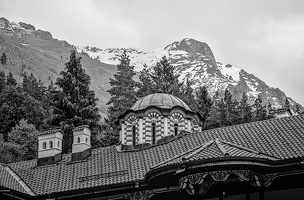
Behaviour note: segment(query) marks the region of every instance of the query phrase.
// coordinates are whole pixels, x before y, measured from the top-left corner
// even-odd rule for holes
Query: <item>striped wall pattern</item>
[[[172,134],[174,134],[174,124],[177,123],[178,125],[178,134],[180,131],[187,130],[186,127],[186,121],[182,114],[181,114],[177,112],[174,113],[172,113],[169,119],[170,123],[169,125],[170,129],[168,130],[170,130],[169,135]]]
[[[135,126],[136,130],[136,137],[135,141],[137,141],[134,143],[138,144],[139,140],[139,137],[138,132],[139,134],[138,126],[139,128],[138,123],[138,119],[135,115],[131,115],[126,121],[125,126],[126,128],[125,133],[125,137],[126,145],[132,145],[133,141],[133,136],[132,132],[133,134],[132,128],[133,130],[133,126]]]
[[[199,126],[197,121],[194,117],[191,122],[191,126],[192,132],[198,132],[199,130]]]
[[[156,141],[165,137],[165,129],[164,131],[165,123],[165,117],[161,115],[157,112],[152,111],[142,118],[142,143],[152,143],[152,123],[155,123],[156,127]],[[132,127],[135,126],[136,128],[136,144],[139,144],[140,139],[139,130],[139,120],[134,113],[125,120],[124,133],[124,140],[126,145],[133,145]],[[174,112],[169,116],[167,117],[167,121],[168,135],[174,134],[174,124],[177,123],[178,125],[178,133],[185,130],[188,131],[188,120],[184,117],[182,113],[178,112]],[[191,132],[196,132],[200,131],[199,126],[197,119],[193,118],[190,122]]]

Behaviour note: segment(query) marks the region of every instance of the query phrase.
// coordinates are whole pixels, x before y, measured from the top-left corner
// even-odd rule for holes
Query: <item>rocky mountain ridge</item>
[[[11,22],[4,18],[0,18],[0,53],[5,52],[8,58],[8,65],[4,66],[0,64],[0,70],[4,70],[5,72],[12,71],[16,78],[20,81],[22,77],[22,73],[32,73],[48,85],[51,78],[54,82],[64,68],[64,64],[69,60],[70,50],[76,48],[82,58],[82,65],[91,78],[91,88],[95,91],[96,95],[99,99],[99,107],[102,112],[106,113],[107,108],[106,103],[110,97],[107,91],[110,87],[109,80],[116,71],[116,66],[119,62],[119,55],[123,52],[124,48],[105,48],[73,46],[67,42],[53,38],[50,32],[37,29],[32,25],[21,22],[17,23]],[[176,66],[176,72],[180,74],[180,80],[183,81],[187,78],[193,81],[193,89],[201,85],[206,85],[211,95],[214,95],[216,91],[223,92],[227,86],[236,99],[239,100],[243,91],[247,93],[250,100],[254,100],[258,94],[261,94],[265,103],[269,102],[278,108],[284,106],[286,95],[280,89],[270,87],[264,82],[253,75],[248,73],[242,69],[229,64],[224,64],[216,61],[215,57],[210,47],[205,43],[188,38],[174,42],[164,47],[149,51],[143,51],[138,49],[128,48],[126,50],[136,71],[139,72],[145,64],[152,66],[163,56],[168,57],[171,64]],[[291,106],[296,104],[290,97]]]
[[[188,77],[193,83],[193,87],[194,89],[202,85],[206,85],[211,95],[214,95],[216,91],[219,91],[220,95],[223,95],[223,91],[228,87],[234,98],[240,101],[243,91],[246,92],[251,102],[251,104],[260,93],[264,103],[271,103],[276,108],[280,108],[284,106],[286,97],[285,93],[277,88],[269,87],[266,83],[255,76],[246,72],[246,71],[230,64],[225,64],[216,61],[215,57],[210,47],[205,43],[189,38],[182,39],[184,40],[174,42],[163,48],[159,48],[151,51],[145,51],[130,48],[126,49],[131,61],[131,64],[135,66],[135,70],[139,72],[143,67],[144,64],[151,66],[157,62],[162,56],[166,56],[170,61],[172,65],[176,66],[176,71],[180,76],[180,81],[185,81]],[[96,59],[102,62],[115,65],[119,63],[119,55],[123,52],[124,48],[110,48],[104,49],[86,46],[87,47],[77,47],[78,52],[87,53],[91,58]],[[296,102],[289,98],[291,105],[295,106]]]
[[[11,71],[18,82],[21,82],[23,72],[28,74],[32,73],[47,85],[50,83],[50,78],[54,83],[59,75],[60,71],[64,70],[65,66],[64,64],[69,61],[70,51],[75,47],[64,40],[60,40],[53,38],[50,32],[37,29],[32,24],[10,22],[4,18],[0,18],[0,56],[4,52],[7,56],[7,65],[2,65],[0,62],[0,71],[4,71],[7,75]],[[90,58],[87,54],[82,54],[80,53],[77,55],[82,57],[82,65],[86,72],[91,78],[91,87],[95,92],[97,98],[99,98],[98,105],[99,108],[102,113],[106,113],[107,108],[106,103],[110,97],[107,91],[110,88],[109,79],[116,71],[116,66],[106,64]]]

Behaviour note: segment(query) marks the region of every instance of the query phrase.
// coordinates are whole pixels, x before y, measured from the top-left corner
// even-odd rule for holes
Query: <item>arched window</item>
[[[43,142],[42,148],[45,149],[46,149],[46,142]]]
[[[176,122],[174,125],[174,135],[177,136],[178,134],[178,124]]]
[[[51,141],[49,141],[49,148],[53,148],[53,142]]]
[[[154,123],[152,123],[152,131],[151,129],[152,135],[152,145],[156,143],[156,124]]]
[[[80,137],[77,138],[77,143],[80,143]]]
[[[132,142],[133,148],[136,144],[136,128],[134,125],[132,128]]]
[[[58,140],[57,147],[60,148],[60,142]]]
[[[87,144],[88,142],[88,138],[87,137],[85,141],[86,141]]]

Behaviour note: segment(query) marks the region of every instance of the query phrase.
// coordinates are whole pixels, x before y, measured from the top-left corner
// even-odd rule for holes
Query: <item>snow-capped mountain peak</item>
[[[220,62],[216,62],[214,55],[210,47],[205,43],[190,38],[186,38],[180,41],[176,41],[162,48],[155,49],[150,51],[143,51],[131,48],[126,49],[128,55],[131,63],[134,67],[135,71],[140,72],[145,64],[150,67],[160,60],[163,56],[167,57],[172,65],[176,66],[176,71],[180,76],[180,81],[185,81],[187,78],[191,80],[194,88],[204,85],[208,88],[210,94],[214,95],[217,90],[221,93],[228,87],[235,99],[240,100],[243,92],[247,93],[249,100],[253,101],[260,93],[265,103],[269,102],[278,107],[282,107],[284,104],[286,96],[282,91],[269,87],[262,81],[253,75],[237,67],[230,64],[224,64]],[[92,58],[104,63],[116,65],[120,62],[119,57],[123,52],[124,48],[110,48],[104,49],[93,47],[79,47],[78,45],[77,49],[79,52],[86,53]],[[295,103],[291,99],[291,104]]]

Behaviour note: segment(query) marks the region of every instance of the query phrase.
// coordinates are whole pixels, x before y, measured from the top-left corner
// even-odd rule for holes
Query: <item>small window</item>
[[[58,140],[57,147],[60,148],[60,142]]]
[[[80,137],[77,138],[77,143],[80,143]]]
[[[152,123],[152,131],[151,129],[152,133],[152,145],[156,143],[156,127],[155,123]]]
[[[49,148],[53,148],[53,142],[51,141],[49,141]]]
[[[85,141],[86,141],[87,144],[88,142],[88,138],[87,137]]]
[[[178,134],[178,124],[176,122],[174,125],[174,135],[177,136]]]
[[[43,147],[41,148],[46,149],[46,142],[43,142],[43,146],[42,144]]]
[[[136,144],[136,128],[134,125],[132,128],[132,145],[135,146]]]

